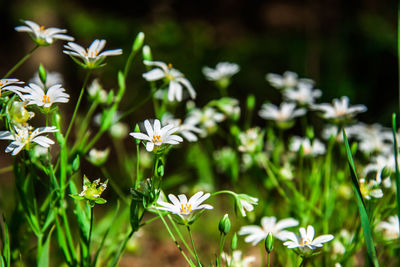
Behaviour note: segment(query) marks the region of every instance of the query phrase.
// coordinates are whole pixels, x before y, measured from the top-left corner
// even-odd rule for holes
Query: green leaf
[[[394,147],[395,167],[395,176],[396,192],[397,210],[398,214],[398,218],[400,218],[400,175],[398,161],[398,145],[396,135],[397,135],[396,116],[397,118],[396,114],[393,114],[392,117],[392,125],[393,135],[394,143],[393,141]],[[400,222],[399,224],[399,230],[400,228]]]
[[[54,226],[53,226],[49,233],[45,242],[44,245],[38,248],[38,259],[37,266],[44,267],[50,266],[49,265],[49,254],[50,242],[52,233],[55,228]]]
[[[8,226],[5,218],[3,214],[3,220],[4,230],[0,225],[0,236],[3,247],[3,250],[1,254],[1,266],[5,266],[9,267],[10,265],[11,258],[10,253],[10,242]]]
[[[79,200],[83,200],[86,199],[82,196],[69,194],[69,196],[73,198],[74,199]]]
[[[369,258],[374,265],[374,266],[378,267],[379,265],[373,240],[368,216],[362,196],[359,185],[356,171],[351,151],[347,137],[344,128],[343,130],[343,136],[349,165],[350,171],[351,176],[356,197],[356,200],[358,208],[365,241]]]
[[[66,237],[63,229],[57,217],[56,219],[56,228],[57,234],[58,244],[63,252],[65,259],[69,266],[73,265],[69,249],[68,248]]]
[[[104,204],[108,202],[104,199],[102,198],[97,198],[94,202],[97,204]]]

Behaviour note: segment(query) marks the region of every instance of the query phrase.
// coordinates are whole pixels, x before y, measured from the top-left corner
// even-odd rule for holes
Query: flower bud
[[[138,51],[143,44],[145,36],[143,32],[139,32],[136,37],[132,47],[133,52],[134,51]]]
[[[80,164],[80,158],[78,154],[73,161],[72,164],[72,169],[75,173],[79,168]]]
[[[268,254],[273,250],[273,236],[271,232],[269,232],[265,240],[265,248]]]
[[[255,97],[254,95],[250,95],[247,97],[246,104],[247,110],[253,110],[255,106]]]
[[[237,233],[235,232],[232,238],[231,245],[232,252],[233,251],[237,249],[237,242],[238,240]]]
[[[92,164],[96,166],[100,166],[104,164],[107,160],[110,151],[108,147],[107,149],[103,150],[91,149],[89,152],[88,159]]]
[[[46,86],[47,75],[46,71],[42,64],[40,64],[39,67],[38,71],[40,79],[44,86],[45,84]]]
[[[137,123],[134,130],[134,132],[135,132],[139,133],[140,131],[139,125]],[[139,145],[141,141],[139,140],[141,139],[135,139],[136,144]]]
[[[152,59],[152,55],[150,47],[148,45],[144,45],[146,46],[143,46],[142,52],[143,54],[143,58],[144,60],[148,60],[151,61]]]
[[[222,234],[227,235],[231,227],[231,223],[229,219],[228,214],[225,214],[223,218],[220,220],[219,225],[219,230]]]

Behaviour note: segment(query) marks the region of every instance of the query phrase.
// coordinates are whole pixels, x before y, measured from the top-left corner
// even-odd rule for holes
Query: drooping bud
[[[273,236],[271,232],[269,232],[265,240],[265,248],[268,254],[273,250]]]
[[[228,214],[225,214],[223,218],[220,220],[219,225],[218,227],[220,232],[225,235],[227,235],[229,232],[231,227],[231,223],[229,219]]]

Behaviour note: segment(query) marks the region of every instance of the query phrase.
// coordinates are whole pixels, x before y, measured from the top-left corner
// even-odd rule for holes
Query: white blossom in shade
[[[23,128],[15,127],[13,132],[9,131],[0,131],[0,139],[5,140],[13,140],[7,147],[5,151],[7,153],[11,152],[13,156],[17,154],[24,148],[28,150],[30,149],[32,142],[36,143],[43,147],[47,148],[54,143],[54,141],[42,135],[46,133],[57,132],[58,130],[55,126],[49,127],[41,127],[34,130],[29,126]]]
[[[284,241],[285,237],[288,232],[284,229],[295,226],[300,225],[298,221],[292,218],[283,219],[277,222],[277,218],[272,216],[273,217],[263,217],[261,220],[261,227],[257,225],[242,226],[237,234],[242,235],[247,235],[244,242],[250,243],[254,246],[265,239],[270,232],[274,237],[280,240]]]
[[[103,150],[94,149],[94,148],[90,150],[88,154],[88,161],[97,166],[101,166],[102,165],[107,161],[110,151],[109,147]]]
[[[235,192],[235,200],[236,206],[239,210],[240,211],[242,216],[245,217],[246,217],[246,212],[250,212],[254,210],[254,206],[258,204],[258,199],[254,197],[252,197],[246,194],[236,194]]]
[[[89,48],[85,49],[81,46],[77,44],[72,42],[68,42],[68,44],[63,47],[67,50],[63,50],[63,52],[68,55],[77,63],[83,67],[89,69],[93,69],[98,68],[104,66],[104,64],[102,64],[107,56],[116,56],[122,54],[122,49],[118,49],[108,50],[101,52],[104,48],[106,44],[106,40],[102,39],[103,40],[95,39],[89,47]]]
[[[3,91],[10,91],[15,93],[20,96],[21,96],[21,90],[23,90],[23,88],[17,85],[19,84],[23,84],[25,82],[20,81],[17,79],[0,79],[0,96]]]
[[[295,88],[290,88],[284,91],[283,94],[285,100],[287,101],[291,101],[296,102],[300,105],[310,105],[314,103],[316,98],[317,98],[321,97],[322,93],[319,89],[313,89],[313,85],[309,83],[299,82],[298,86]]]
[[[207,80],[214,81],[229,79],[234,75],[240,71],[240,68],[238,64],[227,62],[221,62],[217,64],[215,69],[208,67],[203,67],[202,71],[205,76]]]
[[[93,100],[98,102],[99,103],[103,104],[107,102],[108,98],[108,94],[103,88],[98,79],[94,79],[87,89],[89,97]]]
[[[212,133],[217,129],[218,123],[223,121],[226,117],[225,115],[217,111],[215,108],[206,106],[208,107],[206,107],[202,109],[196,108],[190,111],[186,119],[188,123],[196,125],[199,125],[201,129],[205,130],[199,134],[203,137],[204,137],[208,134]]]
[[[210,197],[210,193],[205,194],[201,191],[195,194],[187,201],[187,197],[183,194],[178,195],[178,197],[172,194],[168,194],[168,199],[173,203],[165,202],[160,200],[156,201],[159,206],[155,207],[160,210],[164,210],[170,212],[179,216],[183,219],[189,218],[196,210],[209,209],[213,209],[212,205],[206,204],[201,204]]]
[[[161,127],[161,122],[155,118],[153,126],[151,124],[149,120],[145,120],[144,123],[146,134],[139,132],[133,132],[128,134],[137,139],[147,141],[146,146],[146,150],[150,152],[155,148],[155,146],[160,148],[163,144],[170,144],[174,145],[178,144],[183,141],[182,137],[176,135],[172,135],[179,129],[171,124]]]
[[[377,184],[381,184],[383,182],[384,187],[390,187],[391,185],[390,174],[394,172],[395,168],[395,161],[394,154],[381,154],[374,157],[373,157],[371,162],[365,166],[364,171],[365,176],[366,176],[371,173],[375,173],[375,180]],[[383,172],[386,171],[386,174]],[[383,178],[388,177],[385,179]]]
[[[23,100],[28,102],[27,105],[31,105],[33,104],[47,108],[51,107],[52,104],[57,103],[67,103],[69,100],[69,95],[65,91],[61,84],[57,84],[50,87],[46,92],[39,86],[31,82],[28,86],[25,86],[23,92],[27,94],[22,95]]]
[[[147,72],[142,75],[145,80],[150,81],[155,81],[163,79],[168,83],[168,100],[172,102],[172,101],[176,100],[180,102],[183,97],[183,86],[188,90],[189,95],[192,99],[196,98],[196,93],[194,89],[188,79],[186,79],[182,73],[176,69],[173,68],[171,64],[167,65],[166,63],[158,61],[153,61],[143,60],[144,64],[147,66],[152,66],[157,67]]]
[[[44,86],[39,76],[39,74],[40,73],[36,72],[30,81],[30,83],[33,83],[40,86],[41,88],[45,89],[49,88],[54,85],[59,84],[63,84],[64,80],[61,74],[57,72],[46,72],[46,83]]]
[[[362,123],[358,123],[354,125],[349,126],[347,132],[349,137],[355,138],[359,141],[358,146],[361,151],[367,154],[374,153],[392,154],[393,142],[393,135],[390,129],[383,126],[377,123],[369,125]]]
[[[287,89],[294,88],[298,86],[299,82],[301,82],[304,84],[309,84],[313,87],[314,83],[315,82],[310,79],[299,79],[297,74],[288,70],[281,75],[272,73],[268,73],[266,76],[266,80],[275,88],[280,89]]]
[[[263,134],[260,129],[259,127],[254,127],[249,129],[244,132],[239,133],[238,137],[239,141],[239,145],[238,149],[240,152],[244,152],[251,153],[258,151],[257,150],[262,148],[263,142]]]
[[[237,99],[229,97],[224,97],[222,98],[213,100],[208,103],[208,106],[212,106],[217,108],[221,111],[228,117],[229,117],[235,120],[239,119],[240,115],[240,109],[239,102]]]
[[[370,180],[367,182],[365,178],[360,178],[359,181],[360,190],[363,197],[368,200],[371,200],[371,198],[382,198],[384,194],[383,193],[382,189],[379,188],[379,184],[374,180]]]
[[[194,120],[190,120],[186,119],[183,122],[181,119],[177,119],[173,117],[171,113],[165,113],[163,116],[161,121],[163,125],[171,124],[178,128],[176,132],[178,134],[182,135],[187,141],[192,142],[198,141],[198,136],[195,134],[203,134],[203,130],[197,127],[197,125]]]
[[[353,118],[356,114],[364,112],[368,109],[365,105],[356,105],[350,106],[349,98],[346,96],[344,96],[339,99],[333,99],[332,104],[325,103],[312,105],[311,108],[315,110],[321,111],[323,112],[322,116],[326,119],[343,120],[347,120]]]
[[[305,156],[312,156],[323,155],[326,151],[325,145],[317,139],[313,139],[312,141],[308,138],[303,138],[298,136],[293,136],[289,145],[289,149],[294,152],[300,152],[300,149],[302,149]]]
[[[24,20],[25,25],[15,27],[15,30],[19,32],[27,32],[36,44],[42,46],[47,46],[52,44],[55,40],[60,39],[58,40],[74,41],[74,38],[70,36],[63,34],[68,31],[64,29],[54,28],[56,27],[45,28],[44,26],[40,26],[36,23],[28,20]]]
[[[267,120],[273,120],[279,122],[287,122],[292,120],[297,117],[304,115],[306,113],[306,109],[302,108],[296,109],[296,105],[297,104],[293,103],[282,102],[280,106],[278,107],[275,105],[270,103],[266,103],[262,105],[261,109],[259,112],[259,116]]]
[[[399,236],[399,219],[397,215],[393,216],[390,216],[387,221],[382,221],[377,224],[376,229],[380,231],[383,231],[383,236],[384,234],[385,239],[397,239]]]
[[[235,267],[249,267],[256,261],[256,257],[254,256],[250,256],[242,257],[242,251],[238,250],[234,250],[233,252],[232,250],[232,256],[231,256],[224,252],[221,253],[221,258],[226,262],[226,266]]]
[[[309,225],[307,228],[307,230],[303,227],[299,229],[300,235],[297,235],[291,232],[286,233],[284,237],[288,240],[282,244],[291,249],[296,249],[297,253],[303,256],[310,256],[313,254],[313,250],[323,247],[323,243],[329,242],[334,239],[334,236],[330,234],[324,235],[319,236],[314,239],[315,233],[313,226]]]

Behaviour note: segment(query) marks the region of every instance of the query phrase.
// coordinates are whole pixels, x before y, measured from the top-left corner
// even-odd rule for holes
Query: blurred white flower
[[[44,86],[39,76],[39,74],[40,73],[36,72],[30,81],[30,83],[33,83],[39,86],[43,89],[45,89],[49,88],[54,85],[59,84],[63,84],[63,78],[61,74],[57,72],[47,72],[46,75],[46,83]]]
[[[238,250],[234,250],[233,252],[232,250],[232,257],[226,253],[224,252],[221,253],[221,258],[226,262],[226,266],[233,267],[250,267],[252,263],[256,261],[256,257],[252,256],[242,257],[242,251]]]
[[[383,231],[384,237],[387,239],[397,239],[399,236],[399,219],[397,215],[393,216],[390,216],[387,221],[382,221],[377,224],[376,229],[380,231]]]
[[[114,56],[122,54],[122,49],[118,49],[108,50],[101,52],[105,46],[107,40],[101,40],[96,39],[92,43],[86,50],[81,46],[77,44],[72,42],[68,42],[68,44],[63,47],[68,50],[63,50],[64,53],[68,55],[78,64],[84,68],[91,69],[98,68],[104,66],[103,62],[107,56]]]
[[[297,253],[303,256],[311,256],[314,250],[322,247],[324,243],[331,241],[335,237],[331,234],[323,235],[319,236],[314,239],[315,232],[313,226],[309,225],[307,228],[307,230],[303,227],[299,229],[300,235],[297,235],[291,232],[287,233],[286,236],[287,241],[282,244],[286,246],[291,249],[296,249]]]
[[[261,227],[256,225],[244,226],[239,230],[238,235],[249,235],[245,238],[245,242],[250,243],[254,246],[265,239],[269,233],[270,233],[279,240],[284,241],[287,233],[290,233],[283,229],[296,226],[300,223],[298,221],[292,218],[288,218],[277,221],[276,217],[263,217],[261,220]]]
[[[314,103],[316,98],[317,98],[321,97],[322,93],[319,89],[313,89],[313,85],[309,83],[299,82],[297,88],[290,88],[284,91],[283,94],[285,100],[287,101],[291,101],[296,102],[300,105],[310,105]]]
[[[366,176],[370,173],[375,173],[375,179],[377,183],[377,184],[381,184],[383,180],[384,181],[383,185],[386,187],[390,187],[391,185],[390,176],[388,180],[384,179],[382,179],[394,172],[395,168],[395,161],[394,154],[389,154],[387,155],[378,155],[374,157],[373,157],[371,162],[365,166],[364,171],[365,176]],[[383,174],[384,170],[388,172],[390,172],[385,175]]]
[[[0,79],[0,96],[3,91],[10,91],[15,93],[19,96],[21,96],[21,92],[24,89],[16,84],[22,84],[25,82],[20,81],[17,79]]]
[[[323,118],[328,119],[345,120],[353,118],[356,114],[364,112],[367,110],[367,107],[363,105],[358,105],[350,106],[349,99],[346,95],[340,98],[342,99],[333,99],[332,104],[325,103],[321,104],[315,104],[311,106],[312,109],[317,110],[324,112],[323,115],[322,113]]]
[[[229,79],[234,75],[240,71],[240,68],[238,64],[227,62],[221,62],[217,64],[215,69],[208,67],[203,67],[202,71],[205,76],[207,80],[214,81],[222,80],[225,79]]]
[[[381,125],[377,123],[369,125],[362,123],[358,123],[348,127],[347,133],[349,137],[355,138],[359,141],[358,148],[363,152],[367,154],[374,153],[374,152],[386,154],[392,154],[393,143],[393,135],[390,129],[386,128]]]
[[[155,118],[153,126],[151,125],[149,120],[145,120],[144,123],[146,134],[139,132],[132,132],[128,134],[137,139],[147,141],[146,146],[146,150],[150,152],[153,151],[154,147],[160,147],[164,144],[178,144],[183,141],[182,137],[177,135],[173,135],[178,129],[173,124],[169,124],[161,128],[161,124],[159,120]]]
[[[365,178],[361,178],[360,180],[359,178],[359,184],[361,193],[365,199],[369,200],[372,198],[382,198],[384,194],[383,195],[383,191],[379,188],[379,184],[374,180],[370,180],[369,182],[366,182]]]
[[[224,114],[217,112],[215,108],[209,107],[204,107],[204,109],[194,108],[196,109],[191,110],[187,116],[187,118],[188,119],[184,120],[193,125],[199,125],[201,129],[206,130],[201,133],[202,138],[203,137],[207,135],[207,133],[211,133],[215,131],[217,127],[219,122],[221,122],[226,118]]]
[[[282,102],[279,107],[273,104],[269,103],[263,104],[260,111],[259,112],[259,116],[267,120],[273,120],[279,122],[287,122],[292,120],[297,117],[304,115],[306,113],[306,109],[302,108],[296,109],[296,104],[292,103]]]
[[[282,75],[272,73],[268,73],[266,76],[266,80],[274,87],[278,89],[288,89],[296,87],[300,81],[304,84],[310,84],[311,86],[315,83],[312,80],[308,79],[299,79],[297,74],[293,72],[289,71],[285,71]]]
[[[239,133],[238,140],[239,138],[239,144],[240,142],[238,149],[240,152],[245,152],[252,153],[262,148],[263,140],[263,135],[259,127],[255,127],[249,129],[244,132]]]
[[[179,71],[173,68],[172,69],[172,65],[168,65],[163,62],[157,61],[152,61],[144,60],[144,64],[148,66],[154,66],[157,67],[147,72],[142,75],[145,80],[150,81],[154,81],[162,79],[165,79],[168,84],[168,100],[172,102],[172,101],[176,100],[180,102],[182,99],[182,84],[188,90],[190,97],[194,99],[196,97],[196,93],[194,89],[188,79],[184,78],[184,75]]]
[[[254,206],[258,204],[258,199],[254,197],[252,197],[246,194],[236,194],[235,199],[237,208],[238,208],[241,213],[242,217],[246,217],[246,211],[249,212],[254,210]]]
[[[38,106],[42,106],[46,108],[50,107],[54,103],[67,103],[69,100],[69,95],[65,91],[61,84],[57,84],[50,87],[46,92],[39,86],[33,83],[30,83],[29,86],[25,86],[23,90],[25,94],[21,96],[24,101],[28,101],[27,105],[31,105],[34,104]]]
[[[98,79],[94,79],[87,89],[89,97],[95,101],[96,101],[101,104],[103,104],[107,102],[108,98],[108,94],[103,88]]]
[[[13,131],[0,131],[0,139],[5,140],[13,140],[7,147],[5,151],[6,153],[10,152],[13,156],[17,154],[24,148],[29,150],[32,142],[36,143],[43,147],[47,148],[55,142],[47,137],[41,135],[46,133],[57,132],[58,130],[55,126],[49,127],[41,127],[34,130],[29,126],[21,128],[15,126]]]
[[[208,209],[213,209],[212,205],[206,204],[201,204],[210,197],[210,193],[205,194],[201,191],[193,195],[188,201],[186,196],[183,194],[178,195],[178,197],[172,194],[169,194],[168,197],[172,204],[171,203],[158,200],[157,203],[160,207],[155,207],[160,210],[164,210],[180,216],[183,219],[187,219],[193,213],[197,210]]]
[[[309,138],[304,138],[297,136],[293,136],[295,137],[292,137],[289,145],[289,149],[294,152],[299,152],[301,147],[305,156],[315,156],[324,154],[326,152],[325,145],[317,139],[313,139],[311,142]]]
[[[194,142],[199,140],[196,134],[203,134],[203,130],[197,127],[197,125],[194,120],[189,119],[185,119],[182,123],[182,120],[174,118],[170,113],[165,113],[163,116],[161,121],[163,125],[171,124],[178,128],[176,132],[177,134],[181,134],[184,138],[190,142]]]
[[[110,150],[111,149],[107,148],[103,150],[94,149],[94,148],[90,150],[88,154],[88,159],[93,165],[100,166],[106,162],[110,152]]]
[[[19,26],[15,27],[15,30],[19,32],[27,32],[35,43],[38,45],[42,46],[46,46],[52,44],[54,40],[61,39],[59,40],[74,41],[74,38],[70,36],[63,34],[67,32],[67,30],[53,27],[49,28],[46,29],[44,26],[40,26],[36,23],[28,20],[23,20],[23,22],[27,25]]]

